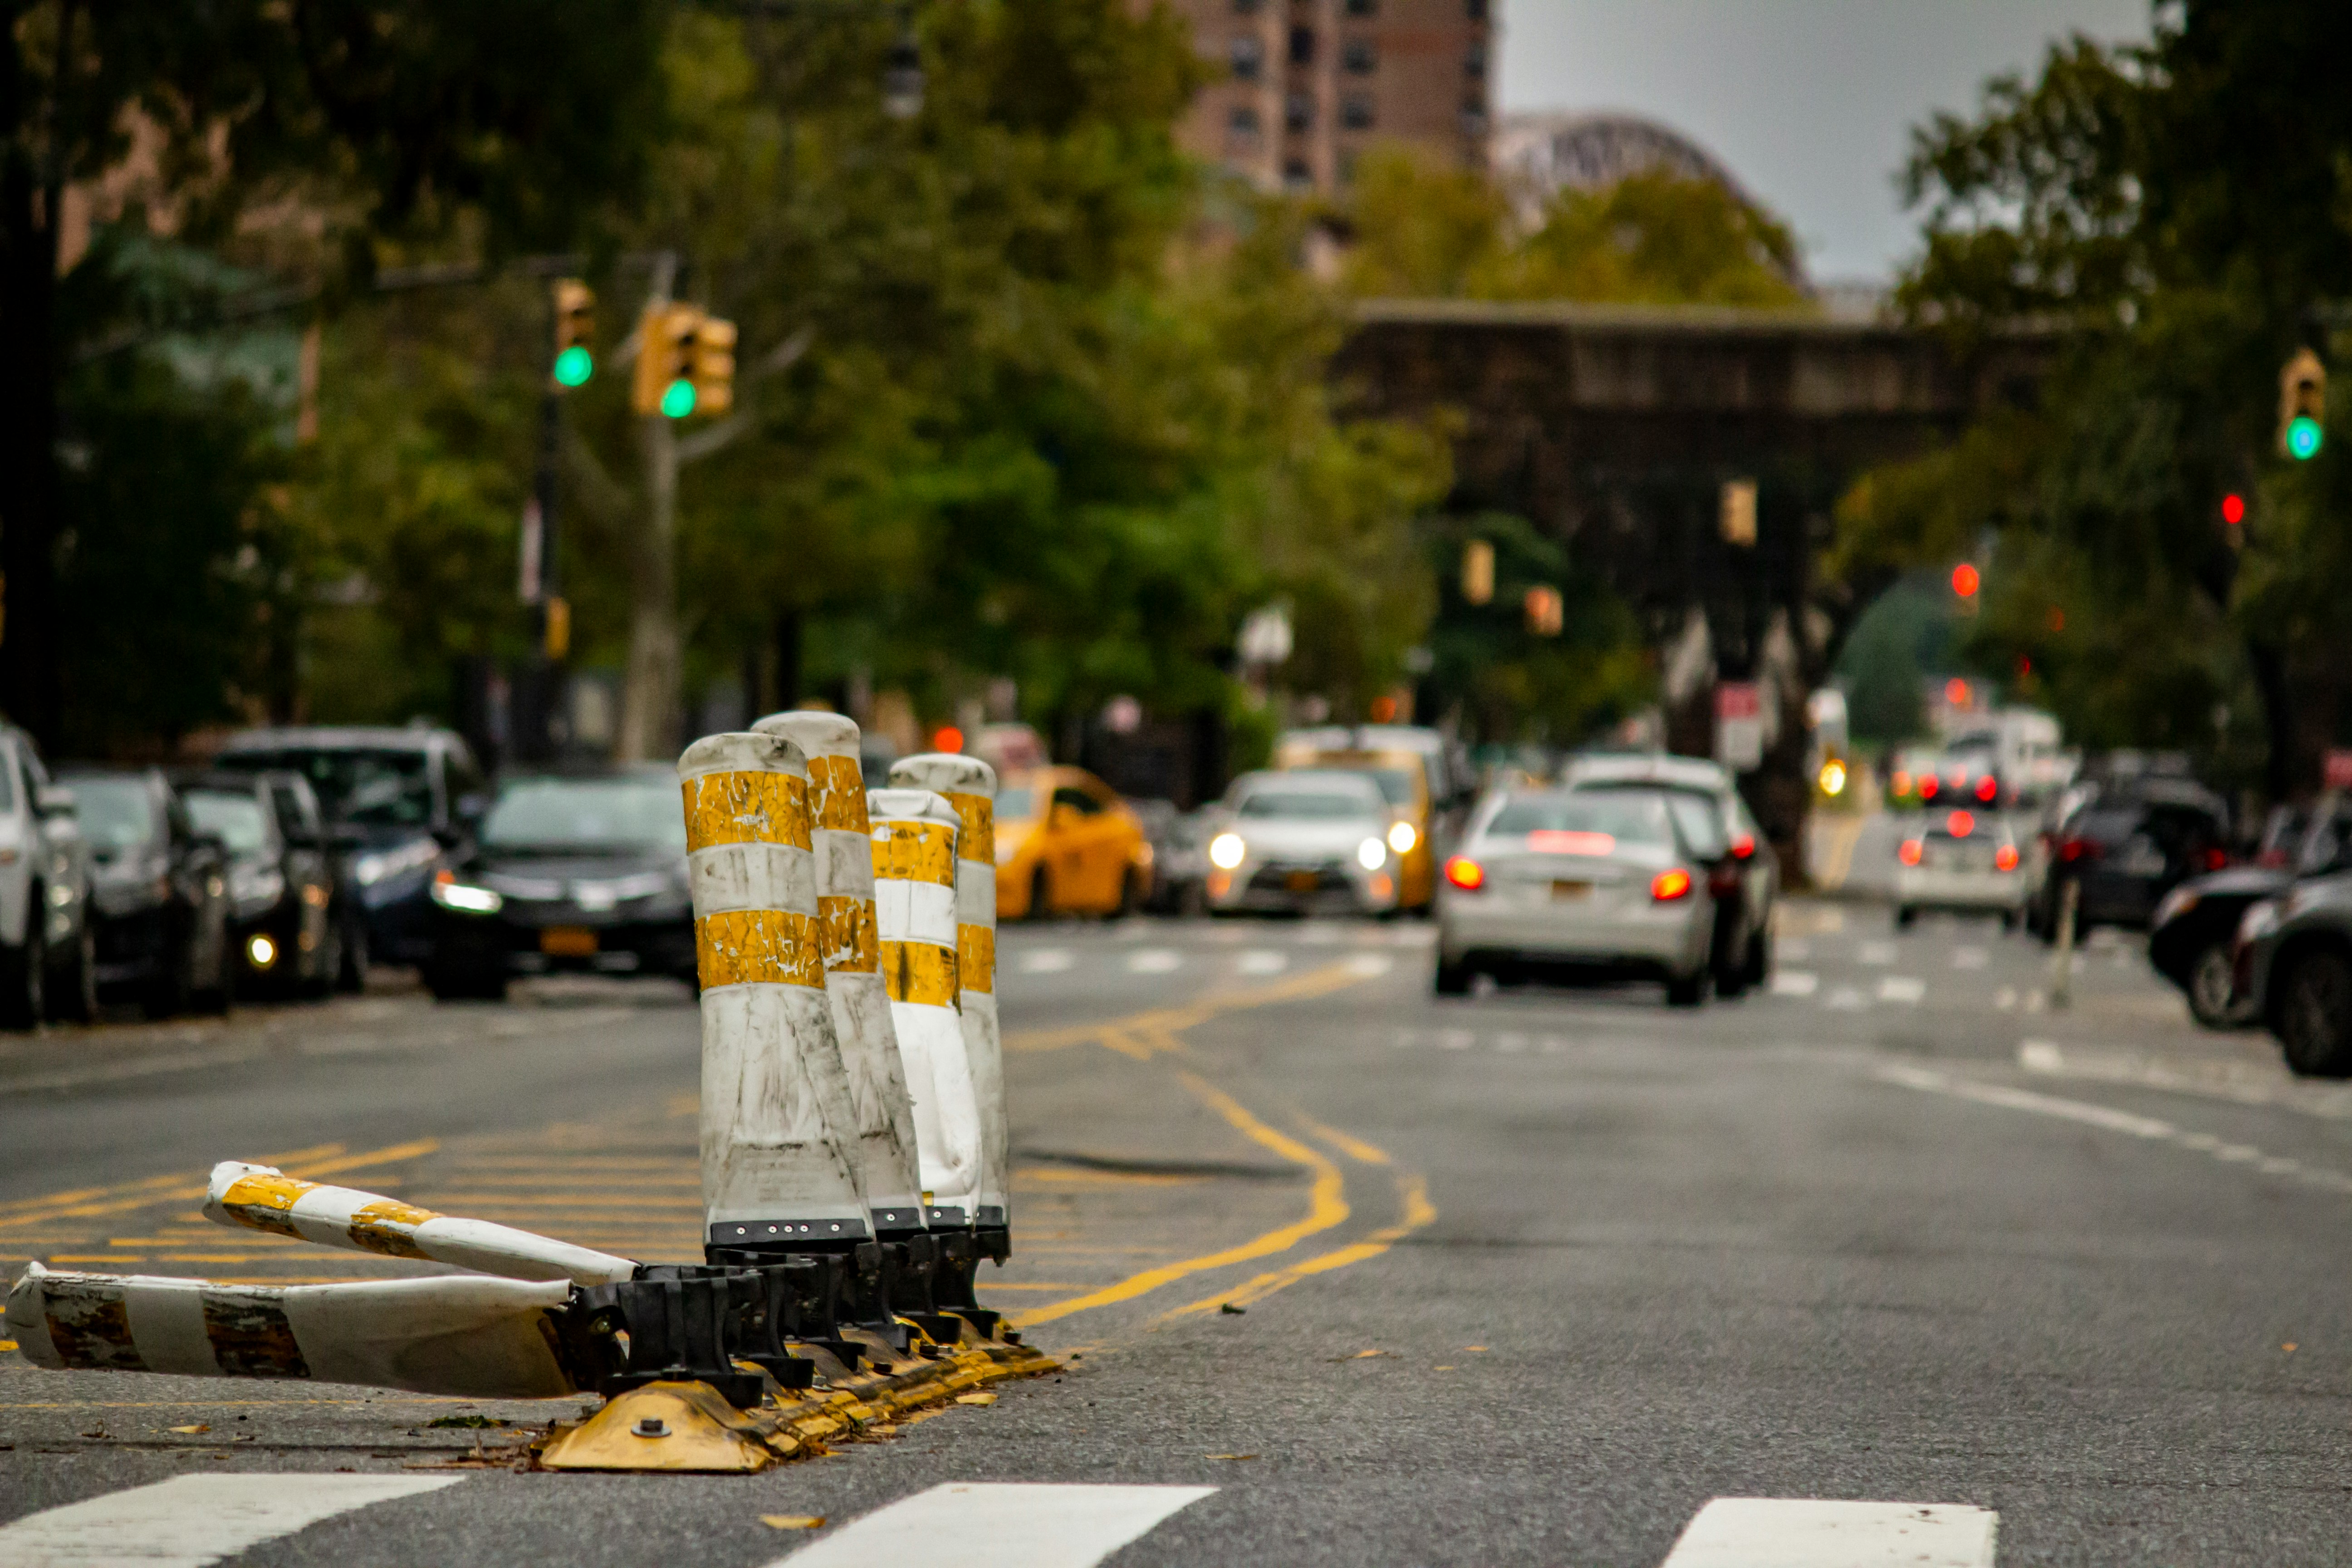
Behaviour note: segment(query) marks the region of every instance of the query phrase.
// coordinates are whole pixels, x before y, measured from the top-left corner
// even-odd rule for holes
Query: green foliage
[[[1521,225],[1507,195],[1481,173],[1433,165],[1407,149],[1390,147],[1364,156],[1344,214],[1354,237],[1344,274],[1349,290],[1363,295],[1796,308],[1805,300],[1789,279],[1797,272],[1797,248],[1786,227],[1714,182],[1684,178],[1661,171],[1636,174],[1596,193],[1565,190],[1551,197],[1532,226]]]

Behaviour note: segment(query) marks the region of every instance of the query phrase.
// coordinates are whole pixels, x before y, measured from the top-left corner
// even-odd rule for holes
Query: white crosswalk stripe
[[[1181,954],[1169,949],[1154,948],[1135,951],[1129,955],[1125,966],[1129,972],[1139,973],[1167,973],[1175,972],[1183,963]]]
[[[1988,1510],[1955,1505],[1718,1497],[1706,1505],[1685,1530],[1661,1568],[1987,1568],[1995,1561],[1998,1515]]]
[[[1073,968],[1074,956],[1066,950],[1051,948],[1029,951],[1021,955],[1018,966],[1021,973],[1036,974],[1062,973]]]
[[[1819,985],[1818,975],[1808,972],[1780,970],[1773,974],[1770,987],[1772,994],[1797,997],[1806,997],[1814,994]]]
[[[885,1507],[782,1560],[793,1568],[867,1568],[878,1563],[951,1562],[961,1568],[1089,1568],[1218,1489],[1187,1486],[1008,1484],[944,1484]]]
[[[1237,972],[1244,975],[1266,975],[1281,973],[1288,964],[1288,956],[1277,952],[1256,950],[1240,953],[1236,965]]]
[[[465,1478],[352,1474],[223,1474],[186,1476],[45,1510],[0,1527],[0,1563],[22,1568],[205,1568],[323,1520],[373,1504],[440,1489]]]
[[[1923,999],[1926,990],[1924,982],[1910,976],[1891,975],[1882,978],[1878,984],[1876,994],[1879,1000],[1896,1004],[1916,1005]]]

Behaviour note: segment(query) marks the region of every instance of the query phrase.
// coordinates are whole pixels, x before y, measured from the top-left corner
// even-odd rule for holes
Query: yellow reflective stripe
[[[384,1198],[363,1205],[353,1213],[349,1227],[349,1236],[355,1247],[385,1256],[420,1259],[428,1258],[408,1233],[427,1221],[440,1217],[437,1214]]]
[[[302,1240],[302,1236],[285,1214],[302,1194],[311,1190],[317,1184],[278,1174],[252,1174],[237,1178],[221,1197],[221,1207],[234,1218],[250,1227]]]
[[[961,985],[964,991],[992,994],[992,981],[995,963],[995,928],[984,925],[960,924],[958,928],[958,956]]]
[[[790,984],[814,987],[823,985],[823,971],[816,917],[782,910],[723,911],[696,918],[698,975],[703,988],[712,988],[742,984]]]
[[[820,895],[818,900],[823,960],[827,972],[873,973],[878,970],[878,930],[874,900],[835,895]]]
[[[808,758],[814,823],[818,828],[868,833],[871,828],[860,769],[856,759],[845,756],[825,755]]]
[[[886,941],[879,942],[880,964],[889,997],[896,1002],[953,1006],[957,994],[958,973],[956,952],[932,942]]]
[[[944,796],[956,808],[963,823],[959,846],[960,858],[993,865],[995,861],[992,797],[986,795],[958,792],[950,792]]]
[[[920,882],[953,887],[955,879],[953,842],[957,830],[948,825],[915,821],[889,820],[881,825],[875,837],[875,875],[879,879]]]
[[[788,773],[755,771],[707,773],[688,778],[681,783],[689,852],[717,846],[749,843],[771,843],[806,848],[812,847],[807,782]]]

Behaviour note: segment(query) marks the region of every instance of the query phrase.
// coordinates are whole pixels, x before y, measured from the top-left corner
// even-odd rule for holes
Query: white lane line
[[[1528,1047],[1528,1036],[1516,1032],[1504,1032],[1494,1037],[1494,1046],[1497,1051],[1510,1053],[1524,1052]]]
[[[1951,966],[1957,969],[1974,970],[1986,968],[1990,956],[1984,948],[1964,946],[1954,949],[1951,955]]]
[[[1245,975],[1269,975],[1281,973],[1287,967],[1288,957],[1282,952],[1267,950],[1255,950],[1240,953],[1236,966],[1239,973]]]
[[[1771,994],[1799,997],[1811,996],[1819,987],[1819,976],[1810,972],[1780,970],[1773,974],[1770,988]]]
[[[1893,941],[1871,941],[1861,943],[1857,952],[1858,962],[1867,964],[1888,964],[1895,962],[1896,945]]]
[[[1062,973],[1073,968],[1074,957],[1068,951],[1060,949],[1041,949],[1024,953],[1019,961],[1018,968],[1021,973],[1036,974]]]
[[[1468,1030],[1448,1029],[1438,1032],[1436,1042],[1441,1048],[1454,1050],[1466,1050],[1473,1047],[1476,1042],[1476,1037]]]
[[[1349,959],[1345,966],[1351,973],[1369,978],[1377,977],[1387,973],[1393,968],[1394,961],[1389,955],[1379,953],[1361,953]]]
[[[939,1486],[877,1510],[773,1564],[770,1568],[869,1568],[875,1563],[949,1561],[962,1568],[1089,1568],[1218,1489],[1206,1487],[1062,1484],[951,1483]]]
[[[1890,975],[1881,979],[1875,991],[1878,1000],[1906,1005],[1916,1005],[1923,999],[1926,988],[1923,981],[1910,976]]]
[[[2273,1061],[2173,1058],[2149,1052],[2062,1047],[2044,1039],[2025,1039],[2019,1044],[2018,1066],[2029,1073],[2129,1085],[2197,1096],[2238,1104],[2275,1106],[2333,1121],[2352,1120],[2352,1086],[2327,1085],[2294,1078]]]
[[[1134,952],[1128,956],[1125,966],[1128,972],[1140,973],[1166,973],[1175,972],[1182,963],[1181,954],[1169,949],[1145,949]]]
[[[1994,1005],[1997,1010],[2009,1011],[2013,1010],[2018,1003],[2018,993],[2014,986],[2005,985],[1999,988],[1994,996]]]
[[[1811,958],[1811,944],[1804,939],[1783,939],[1777,945],[1778,953],[1780,958],[1802,961]]]
[[[1832,1010],[1851,1011],[1865,1010],[1869,1005],[1858,990],[1851,987],[1837,987],[1830,994],[1822,1005]]]
[[[273,1473],[189,1475],[38,1512],[0,1528],[0,1562],[20,1568],[203,1568],[343,1512],[454,1485],[464,1477]]]
[[[1303,943],[1318,945],[1339,943],[1342,939],[1342,928],[1328,923],[1308,923],[1301,929],[1297,940]]]
[[[1959,1505],[1735,1498],[1717,1498],[1701,1509],[1678,1538],[1663,1568],[1993,1568],[1999,1515],[1991,1510]]]

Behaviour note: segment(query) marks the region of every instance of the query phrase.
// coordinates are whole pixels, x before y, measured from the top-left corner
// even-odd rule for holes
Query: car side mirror
[[[41,786],[35,792],[34,804],[37,813],[43,817],[70,817],[77,809],[77,798],[71,788],[51,784]]]

